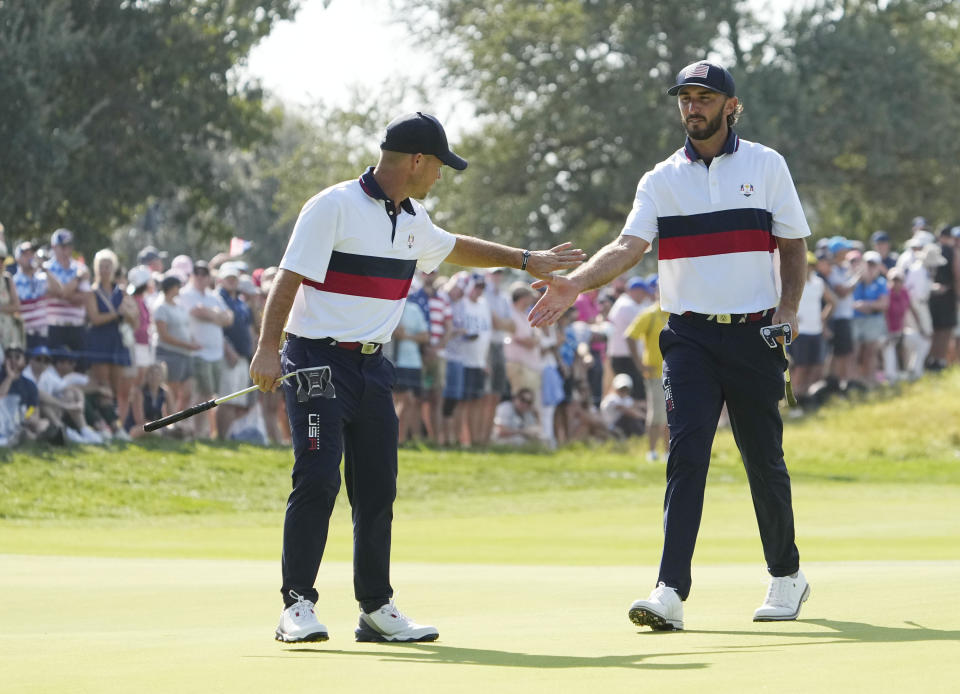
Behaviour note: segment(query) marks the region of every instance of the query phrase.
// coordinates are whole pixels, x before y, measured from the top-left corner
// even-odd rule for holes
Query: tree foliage
[[[682,144],[683,136],[673,102],[663,93],[680,67],[704,56],[721,60],[733,70],[746,113],[737,131],[780,150],[788,159],[816,232],[867,236],[877,225],[896,230],[915,214],[949,219],[950,182],[958,180],[958,141],[950,136],[960,125],[958,3],[909,0],[822,0],[807,9],[789,14],[781,31],[736,1],[691,0],[683,3],[600,0],[479,0],[467,4],[456,0],[396,0],[395,5],[431,38],[450,81],[475,105],[478,120],[459,145],[472,167],[454,179],[455,195],[443,197],[436,215],[464,232],[543,247],[559,236],[594,249],[615,236],[628,212],[639,176]]]
[[[920,215],[947,223],[958,216],[951,191],[960,179],[960,142],[953,135],[960,127],[960,6],[946,2],[850,2],[837,9],[834,3],[822,2],[789,18],[781,37],[770,37],[778,52],[775,59],[752,70],[748,79],[755,93],[750,121],[761,139],[786,155],[799,186],[812,209],[818,235],[845,234],[865,238],[875,229],[884,227],[904,239],[912,217]]]
[[[256,84],[237,85],[232,70],[277,21],[294,16],[297,0],[123,0],[49,0],[39,3],[26,0],[0,0],[0,140],[4,146],[4,165],[0,170],[0,213],[12,237],[45,234],[61,224],[81,232],[80,241],[89,247],[102,242],[114,224],[127,219],[144,200],[185,195],[192,210],[226,205],[231,192],[218,176],[218,157],[229,150],[243,150],[268,136],[276,121],[264,110],[261,91]],[[221,230],[212,219],[208,231]]]

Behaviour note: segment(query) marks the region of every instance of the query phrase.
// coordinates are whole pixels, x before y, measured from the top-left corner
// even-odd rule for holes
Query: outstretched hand
[[[552,273],[559,270],[565,270],[575,268],[581,264],[587,257],[585,252],[581,249],[574,249],[569,241],[544,251],[532,251],[527,263],[526,272],[542,280],[549,278]]]
[[[546,291],[530,311],[528,318],[531,326],[536,327],[553,325],[576,300],[580,292],[575,282],[566,276],[554,276],[534,282],[531,286],[535,289],[546,287]]]

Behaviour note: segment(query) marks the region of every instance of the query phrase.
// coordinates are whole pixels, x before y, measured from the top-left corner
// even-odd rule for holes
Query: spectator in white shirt
[[[807,252],[808,274],[798,308],[798,334],[794,337],[789,349],[791,360],[791,377],[797,398],[803,398],[810,386],[822,378],[826,354],[826,340],[824,334],[824,326],[833,308],[835,299],[833,293],[824,280],[816,271],[817,258],[813,252]]]
[[[633,385],[631,394],[633,398],[639,401],[645,401],[645,392],[644,381],[639,366],[634,359],[627,343],[626,330],[639,313],[650,304],[647,284],[642,277],[635,276],[626,281],[626,289],[614,302],[607,317],[610,327],[607,349],[611,370],[614,375],[624,373],[630,376]]]
[[[603,398],[600,409],[603,419],[609,430],[619,437],[625,437],[642,436],[645,432],[645,413],[640,405],[631,395],[633,384],[631,377],[626,374],[617,374],[612,380],[610,392]]]
[[[508,378],[512,392],[526,387],[533,393],[535,409],[539,412],[541,408],[541,396],[542,362],[539,339],[529,322],[527,314],[539,295],[528,285],[522,282],[515,282],[510,288],[512,307],[513,333],[506,338],[504,350]]]
[[[221,296],[210,287],[210,272],[206,261],[199,260],[193,264],[188,284],[180,291],[178,302],[188,314],[192,338],[202,347],[192,354],[193,396],[197,401],[206,401],[221,393],[221,381],[224,365],[224,328],[233,323],[233,313],[227,306]],[[197,435],[203,437],[209,436],[215,421],[215,414],[211,410],[207,417],[197,423]]]
[[[508,445],[519,446],[540,441],[541,431],[534,408],[535,395],[527,388],[522,388],[516,391],[512,399],[504,401],[497,406],[495,414],[493,431],[491,443],[501,445]]]

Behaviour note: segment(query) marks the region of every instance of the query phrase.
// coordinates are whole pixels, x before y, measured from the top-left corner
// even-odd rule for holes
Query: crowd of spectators
[[[252,269],[237,257],[223,252],[208,260],[180,255],[167,262],[167,254],[148,245],[127,270],[110,248],[98,251],[88,267],[75,251],[72,231],[58,228],[46,244],[17,242],[10,259],[0,226],[4,276],[0,286],[0,446],[24,439],[95,444],[144,436],[143,423],[249,385],[248,365],[256,342],[264,300],[278,268]],[[396,367],[395,401],[401,443],[422,441],[441,446],[478,447],[493,445],[552,447],[574,441],[647,436],[649,460],[662,459],[667,439],[658,336],[668,316],[660,310],[657,275],[620,277],[607,287],[582,294],[555,327],[531,329],[526,315],[539,296],[526,280],[501,267],[482,272],[416,274],[400,324],[385,351]],[[804,410],[817,407],[830,396],[918,378],[926,371],[938,371],[960,360],[956,281],[960,274],[960,226],[946,226],[936,234],[918,217],[899,255],[886,232],[876,231],[866,244],[839,236],[819,240],[808,255],[809,275],[800,305],[798,333],[789,349],[793,386]],[[288,444],[290,437],[281,393],[256,392],[161,430],[167,436]]]
[[[111,248],[98,250],[88,265],[75,250],[73,232],[58,228],[44,244],[28,240],[15,243],[11,258],[4,237],[0,234],[3,279],[0,283],[0,444],[10,446],[23,439],[93,444],[144,437],[143,424],[217,395],[240,390],[250,384],[248,372],[264,300],[277,268],[249,270],[246,263],[223,252],[208,260],[180,255],[167,262],[168,254],[150,245],[142,249],[131,267],[125,268]],[[275,393],[234,399],[209,412],[163,429],[161,434],[184,439],[201,438],[236,439],[264,443],[289,441],[282,401]]]
[[[795,392],[805,408],[816,407],[832,394],[866,390],[920,378],[926,371],[940,371],[958,362],[959,348],[957,279],[960,275],[960,226],[944,226],[934,233],[925,219],[918,216],[900,253],[893,250],[890,234],[881,230],[871,234],[869,246],[841,235],[819,240],[808,256],[809,275],[800,304],[798,334],[790,348],[791,368]]]

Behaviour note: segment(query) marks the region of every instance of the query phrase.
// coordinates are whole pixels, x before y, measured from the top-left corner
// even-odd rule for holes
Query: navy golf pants
[[[393,596],[389,575],[393,505],[396,495],[398,422],[391,395],[395,377],[393,364],[380,353],[366,355],[302,337],[289,336],[283,347],[281,362],[284,374],[306,367],[330,365],[336,398],[315,398],[299,403],[295,378],[285,381],[283,385],[295,456],[292,474],[292,490],[287,503],[283,537],[282,574],[282,594],[287,607],[295,601],[289,596],[290,589],[316,603],[319,596],[314,586],[327,539],[329,521],[341,483],[340,462],[344,458],[344,478],[352,511],[354,538],[354,594],[364,611],[376,610]]]
[[[705,487],[712,446],[722,408],[726,401],[732,430],[746,469],[768,572],[774,576],[790,575],[799,569],[799,555],[795,542],[790,480],[782,453],[782,422],[777,405],[784,393],[784,359],[781,348],[770,349],[760,335],[760,328],[771,320],[739,324],[720,324],[700,318],[671,314],[659,340],[664,360],[663,381],[670,435],[664,514],[664,546],[658,580],[676,589],[682,600],[688,596],[691,585],[691,563],[701,519]]]

